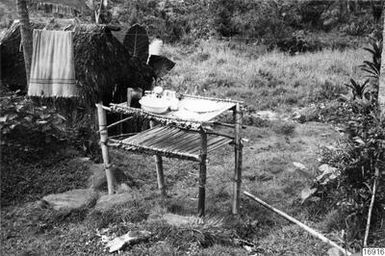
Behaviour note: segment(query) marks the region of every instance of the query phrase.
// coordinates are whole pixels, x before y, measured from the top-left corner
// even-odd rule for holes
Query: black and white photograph
[[[104,255],[161,256],[385,256],[385,50],[385,0],[0,0],[0,255],[31,256]]]

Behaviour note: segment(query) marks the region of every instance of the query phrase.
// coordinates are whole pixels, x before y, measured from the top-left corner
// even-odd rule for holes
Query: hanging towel
[[[53,97],[73,97],[78,95],[78,92],[75,81],[74,55],[73,44],[73,37],[72,32],[64,31],[34,30],[33,33],[33,50],[31,68],[30,82],[28,92],[28,96]]]

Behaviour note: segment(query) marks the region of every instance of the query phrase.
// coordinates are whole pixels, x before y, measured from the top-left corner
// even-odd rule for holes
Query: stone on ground
[[[297,169],[302,170],[303,170],[303,171],[307,169],[305,165],[301,163],[297,162],[293,162],[293,164]]]
[[[80,208],[85,207],[93,202],[97,198],[97,194],[91,189],[77,189],[58,194],[53,194],[45,196],[42,200],[46,202],[56,210],[75,210]]]
[[[110,253],[118,251],[124,249],[124,247],[147,239],[151,236],[151,233],[147,231],[131,231],[126,234],[118,237],[108,242],[107,241],[106,247],[110,249],[109,250]]]
[[[104,195],[99,198],[95,206],[95,209],[100,210],[104,210],[111,209],[119,205],[121,205],[133,200],[133,197],[134,199],[133,193],[128,192],[124,192],[124,193],[108,195]]]
[[[277,113],[272,111],[266,110],[264,111],[259,111],[253,114],[253,116],[266,120],[272,121],[277,120],[279,120],[279,117]]]
[[[107,181],[104,166],[103,164],[92,164],[89,168],[91,175],[89,179],[89,184],[90,188],[91,188],[98,191],[107,191]],[[125,184],[131,188],[134,184],[133,179],[125,174],[121,169],[112,166],[111,170],[117,184]]]
[[[162,219],[166,221],[169,225],[178,226],[190,224],[195,223],[199,221],[199,218],[192,216],[184,216],[168,213],[167,213],[162,216]]]

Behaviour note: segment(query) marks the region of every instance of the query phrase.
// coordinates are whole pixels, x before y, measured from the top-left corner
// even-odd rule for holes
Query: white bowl
[[[170,102],[166,100],[161,98],[151,97],[144,97],[138,102],[141,104],[141,108],[146,111],[155,113],[159,114],[167,112],[169,107]]]

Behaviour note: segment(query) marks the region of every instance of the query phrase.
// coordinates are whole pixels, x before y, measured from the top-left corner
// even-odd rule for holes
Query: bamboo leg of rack
[[[242,174],[242,146],[240,133],[242,125],[242,114],[239,103],[237,103],[234,109],[235,133],[235,141],[234,145],[235,157],[235,166],[233,180],[233,196],[232,213],[235,214],[239,214],[240,203],[240,199]]]
[[[162,157],[158,155],[155,155],[154,158],[155,159],[157,176],[158,187],[160,191],[162,196],[166,196],[166,191],[164,179],[163,164]],[[151,119],[150,124],[150,126],[151,128],[155,126],[154,120],[153,122]]]
[[[202,218],[205,214],[205,194],[206,176],[207,166],[206,168],[207,150],[207,135],[203,129],[201,129],[200,134],[201,143],[200,162],[199,184],[199,189],[198,210],[198,216]]]
[[[108,190],[108,194],[110,195],[114,193],[115,181],[115,179],[112,173],[112,171],[110,167],[110,162],[109,157],[108,148],[106,144],[108,139],[107,124],[106,111],[102,108],[103,104],[102,102],[97,103],[98,119],[100,138],[100,143],[105,170],[106,174]]]

